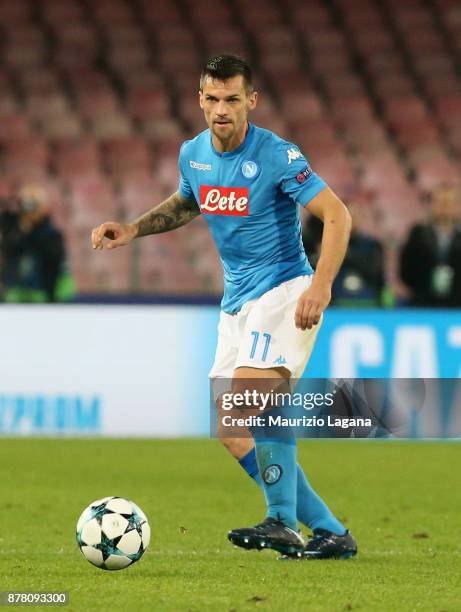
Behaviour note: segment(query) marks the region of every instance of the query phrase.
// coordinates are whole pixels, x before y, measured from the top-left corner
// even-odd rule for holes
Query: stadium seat
[[[5,139],[22,138],[28,136],[30,132],[30,127],[27,118],[22,113],[12,113],[9,112],[2,114],[0,121],[2,125],[1,138]]]
[[[170,116],[170,101],[167,92],[161,88],[149,89],[138,86],[132,88],[128,95],[126,106],[127,110],[133,118],[142,122],[152,120],[153,118],[157,119]]]
[[[62,116],[70,112],[70,107],[69,102],[66,96],[58,90],[59,91],[35,92],[26,97],[26,112],[31,119],[39,121],[42,120],[51,119],[58,116]]]
[[[15,112],[18,106],[17,100],[9,91],[5,90],[5,93],[0,95],[0,121],[2,120],[3,116],[11,114]]]
[[[112,175],[116,176],[135,171],[142,171],[146,174],[149,172],[151,164],[151,153],[144,139],[137,137],[131,136],[106,140],[103,144],[107,166]]]
[[[0,2],[0,23],[6,23],[10,24],[11,28],[16,27],[21,27],[25,24],[30,23],[32,16],[31,5],[24,2]]]
[[[35,165],[40,166],[46,169],[49,160],[49,156],[47,142],[41,138],[33,137],[20,139],[16,138],[9,140],[0,140],[5,150],[5,165],[7,170],[12,167],[20,165]]]
[[[84,288],[97,290],[99,284],[115,291],[117,282],[127,291],[136,286],[138,291],[181,291],[181,283],[191,291],[220,291],[221,273],[207,229],[199,220],[178,235],[185,244],[161,242],[173,261],[164,268],[131,257],[121,262],[120,278],[100,259],[93,269],[88,253],[88,228],[107,216],[130,219],[146,210],[177,188],[177,156],[182,141],[205,128],[203,113],[198,104],[198,74],[205,56],[226,50],[250,59],[261,98],[251,120],[299,144],[309,157],[314,168],[343,194],[362,186],[375,192],[377,210],[382,216],[383,235],[401,240],[409,223],[420,213],[418,194],[441,180],[455,180],[460,171],[461,141],[461,12],[457,0],[382,0],[337,0],[333,2],[288,0],[216,1],[211,8],[208,0],[65,0],[20,1],[15,3],[0,2],[0,21],[3,25],[2,62],[0,69],[0,146],[2,151],[1,180],[5,186],[28,175],[52,184],[61,203],[55,214],[67,223],[77,277]],[[392,208],[406,204],[400,228],[392,218]],[[182,257],[193,262],[181,268]],[[177,265],[179,280],[171,280]]]
[[[137,179],[133,180],[129,178],[122,178],[118,181],[119,185],[120,201],[124,218],[129,219],[140,215],[151,209],[155,204],[159,203],[164,199],[164,195],[159,184],[158,180],[151,177],[146,177],[141,180]]]
[[[97,138],[102,139],[117,138],[131,135],[133,131],[133,127],[129,117],[124,113],[120,111],[113,111],[98,117],[93,117],[90,123],[92,132]]]
[[[118,109],[118,101],[112,90],[108,89],[95,92],[90,90],[80,92],[78,103],[80,112],[84,118],[93,120],[105,117],[109,114],[115,113]]]
[[[89,245],[89,233],[91,229],[106,220],[118,218],[119,208],[115,194],[110,184],[106,180],[96,176],[86,178],[82,177],[69,179],[67,182],[69,186],[70,220],[74,228],[80,235],[86,237]]]
[[[40,132],[45,136],[51,139],[70,138],[76,138],[80,136],[85,132],[79,116],[72,112],[64,114],[43,119],[40,122]]]
[[[80,20],[83,16],[83,8],[80,2],[73,0],[67,0],[63,2],[60,0],[44,0],[41,4],[41,11],[44,18],[48,23],[61,27],[70,22],[74,22]]]
[[[40,94],[45,94],[49,92],[60,92],[60,80],[57,74],[54,70],[47,68],[38,69],[22,70],[18,75],[18,79],[22,92],[29,95]]]
[[[55,166],[58,173],[62,179],[68,179],[76,177],[99,175],[101,164],[99,149],[95,141],[90,138],[82,138],[80,139],[62,139],[55,142]]]

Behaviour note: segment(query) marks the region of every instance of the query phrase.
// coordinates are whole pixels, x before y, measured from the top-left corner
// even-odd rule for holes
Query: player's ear
[[[253,110],[256,106],[257,104],[258,94],[256,91],[252,91],[249,96],[248,101],[248,110]]]
[[[199,91],[199,104],[201,109],[203,109],[203,92],[201,91]]]

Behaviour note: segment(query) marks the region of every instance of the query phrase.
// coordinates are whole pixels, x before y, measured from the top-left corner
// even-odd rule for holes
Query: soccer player
[[[114,248],[127,244],[135,238],[169,231],[187,224],[199,214],[204,216],[219,251],[224,273],[225,288],[221,306],[217,352],[209,378],[233,378],[233,391],[247,380],[261,381],[260,389],[270,390],[301,376],[310,356],[323,313],[331,298],[331,286],[345,255],[350,231],[350,216],[345,206],[314,172],[297,146],[248,122],[248,114],[257,105],[257,93],[253,88],[251,70],[245,61],[233,56],[223,55],[209,59],[201,74],[199,100],[208,128],[182,145],[179,156],[180,183],[178,191],[130,224],[104,223],[92,231],[93,249]],[[301,467],[297,464],[295,439],[285,436],[255,436],[222,439],[224,445],[263,490],[267,506],[267,517],[255,527],[234,529],[227,534],[231,542],[247,549],[273,548],[283,556],[308,559],[345,558],[355,555],[358,550],[354,538],[311,487]],[[303,249],[298,206],[304,206],[324,223],[321,254],[314,274]],[[298,520],[312,529],[313,535],[306,543],[298,530]]]

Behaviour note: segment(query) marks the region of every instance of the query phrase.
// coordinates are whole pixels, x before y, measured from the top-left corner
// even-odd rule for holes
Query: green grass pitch
[[[420,442],[315,441],[299,443],[299,457],[314,485],[357,536],[360,555],[349,561],[277,562],[275,552],[248,552],[232,547],[225,538],[228,528],[251,525],[264,517],[264,506],[261,492],[215,440],[33,440],[3,439],[0,446],[1,517],[0,540],[1,591],[69,591],[71,600],[67,610],[104,610],[219,611],[268,610],[298,611],[335,610],[410,610],[453,611],[461,609],[460,570],[461,449],[458,443]],[[152,529],[151,547],[139,563],[119,572],[102,571],[90,565],[76,547],[74,531],[78,516],[87,504],[108,494],[132,498],[148,515]]]

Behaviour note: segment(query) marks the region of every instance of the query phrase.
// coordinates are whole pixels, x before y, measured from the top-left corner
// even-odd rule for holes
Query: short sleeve
[[[295,203],[304,206],[308,205],[310,201],[324,189],[328,186],[312,169],[308,161],[297,146],[288,142],[282,141],[275,146],[274,151],[274,167],[276,174],[276,180],[282,192],[289,196]]]
[[[182,197],[188,200],[194,201],[195,199],[190,183],[186,175],[186,167],[184,157],[184,148],[187,141],[182,144],[179,155],[178,162],[178,166],[180,174],[179,184],[178,191]]]

